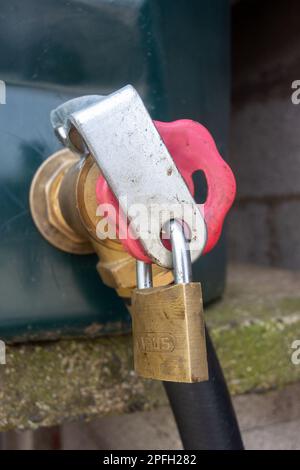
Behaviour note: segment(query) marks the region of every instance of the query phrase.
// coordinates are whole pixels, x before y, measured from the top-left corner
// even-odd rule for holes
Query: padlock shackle
[[[137,288],[139,289],[143,289],[150,288],[153,286],[152,275],[152,265],[150,264],[145,263],[144,261],[136,260],[136,270]]]
[[[185,234],[183,224],[179,221],[175,220],[171,220],[164,229],[168,234],[170,238],[172,248],[173,270],[175,284],[186,284],[192,282],[192,267],[189,243]],[[144,289],[153,287],[152,274],[152,265],[140,260],[136,260],[136,271],[137,289]]]
[[[192,282],[192,269],[191,256],[189,244],[184,232],[184,226],[180,221],[174,220],[169,221],[169,227],[170,239],[172,248],[173,268],[174,278],[175,284],[186,284]]]

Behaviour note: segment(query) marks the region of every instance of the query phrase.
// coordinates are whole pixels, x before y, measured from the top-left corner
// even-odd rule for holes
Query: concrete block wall
[[[293,104],[291,97],[293,92],[292,82],[300,79],[300,2],[296,0],[278,1],[246,0],[233,5],[232,25],[233,71],[232,108],[230,162],[237,179],[238,191],[236,203],[229,217],[229,253],[232,261],[250,262],[293,269],[300,269],[300,105]]]

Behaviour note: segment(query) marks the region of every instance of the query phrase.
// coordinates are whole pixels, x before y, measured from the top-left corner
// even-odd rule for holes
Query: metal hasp
[[[139,239],[147,255],[157,264],[170,269],[173,265],[171,252],[165,248],[161,241],[161,230],[165,223],[170,221],[170,207],[173,218],[184,221],[190,230],[190,245],[192,261],[196,260],[200,255],[205,245],[206,239],[206,229],[203,217],[168,151],[154,125],[138,93],[132,86],[128,85],[120,90],[107,96],[102,100],[70,114],[69,119],[66,125],[70,140],[73,144],[78,146],[78,134],[94,158],[118,201],[123,212],[127,217],[132,231]],[[140,212],[138,222],[133,218],[132,209],[136,210],[137,204],[144,204],[145,210]]]

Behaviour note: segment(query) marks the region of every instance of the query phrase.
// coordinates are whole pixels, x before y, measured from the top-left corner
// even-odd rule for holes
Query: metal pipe
[[[206,337],[207,353],[209,372],[209,380],[204,382],[194,383],[185,383],[163,382],[176,421],[183,445],[185,450],[243,450],[243,444],[238,424],[224,376],[213,345],[207,330]]]

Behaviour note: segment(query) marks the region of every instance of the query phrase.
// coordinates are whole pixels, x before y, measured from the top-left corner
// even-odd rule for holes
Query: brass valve
[[[118,295],[124,298],[130,298],[132,290],[136,287],[136,277],[135,260],[124,249],[120,241],[107,238],[103,240],[97,237],[97,227],[101,217],[97,216],[96,183],[101,172],[91,156],[81,158],[76,154],[67,149],[63,149],[50,156],[40,167],[34,177],[30,191],[30,206],[33,219],[38,229],[47,241],[57,248],[69,253],[82,255],[95,252],[99,258],[97,269],[104,283],[108,286],[116,289]],[[153,265],[153,281],[155,287],[168,285],[174,281],[172,272],[157,265]]]

